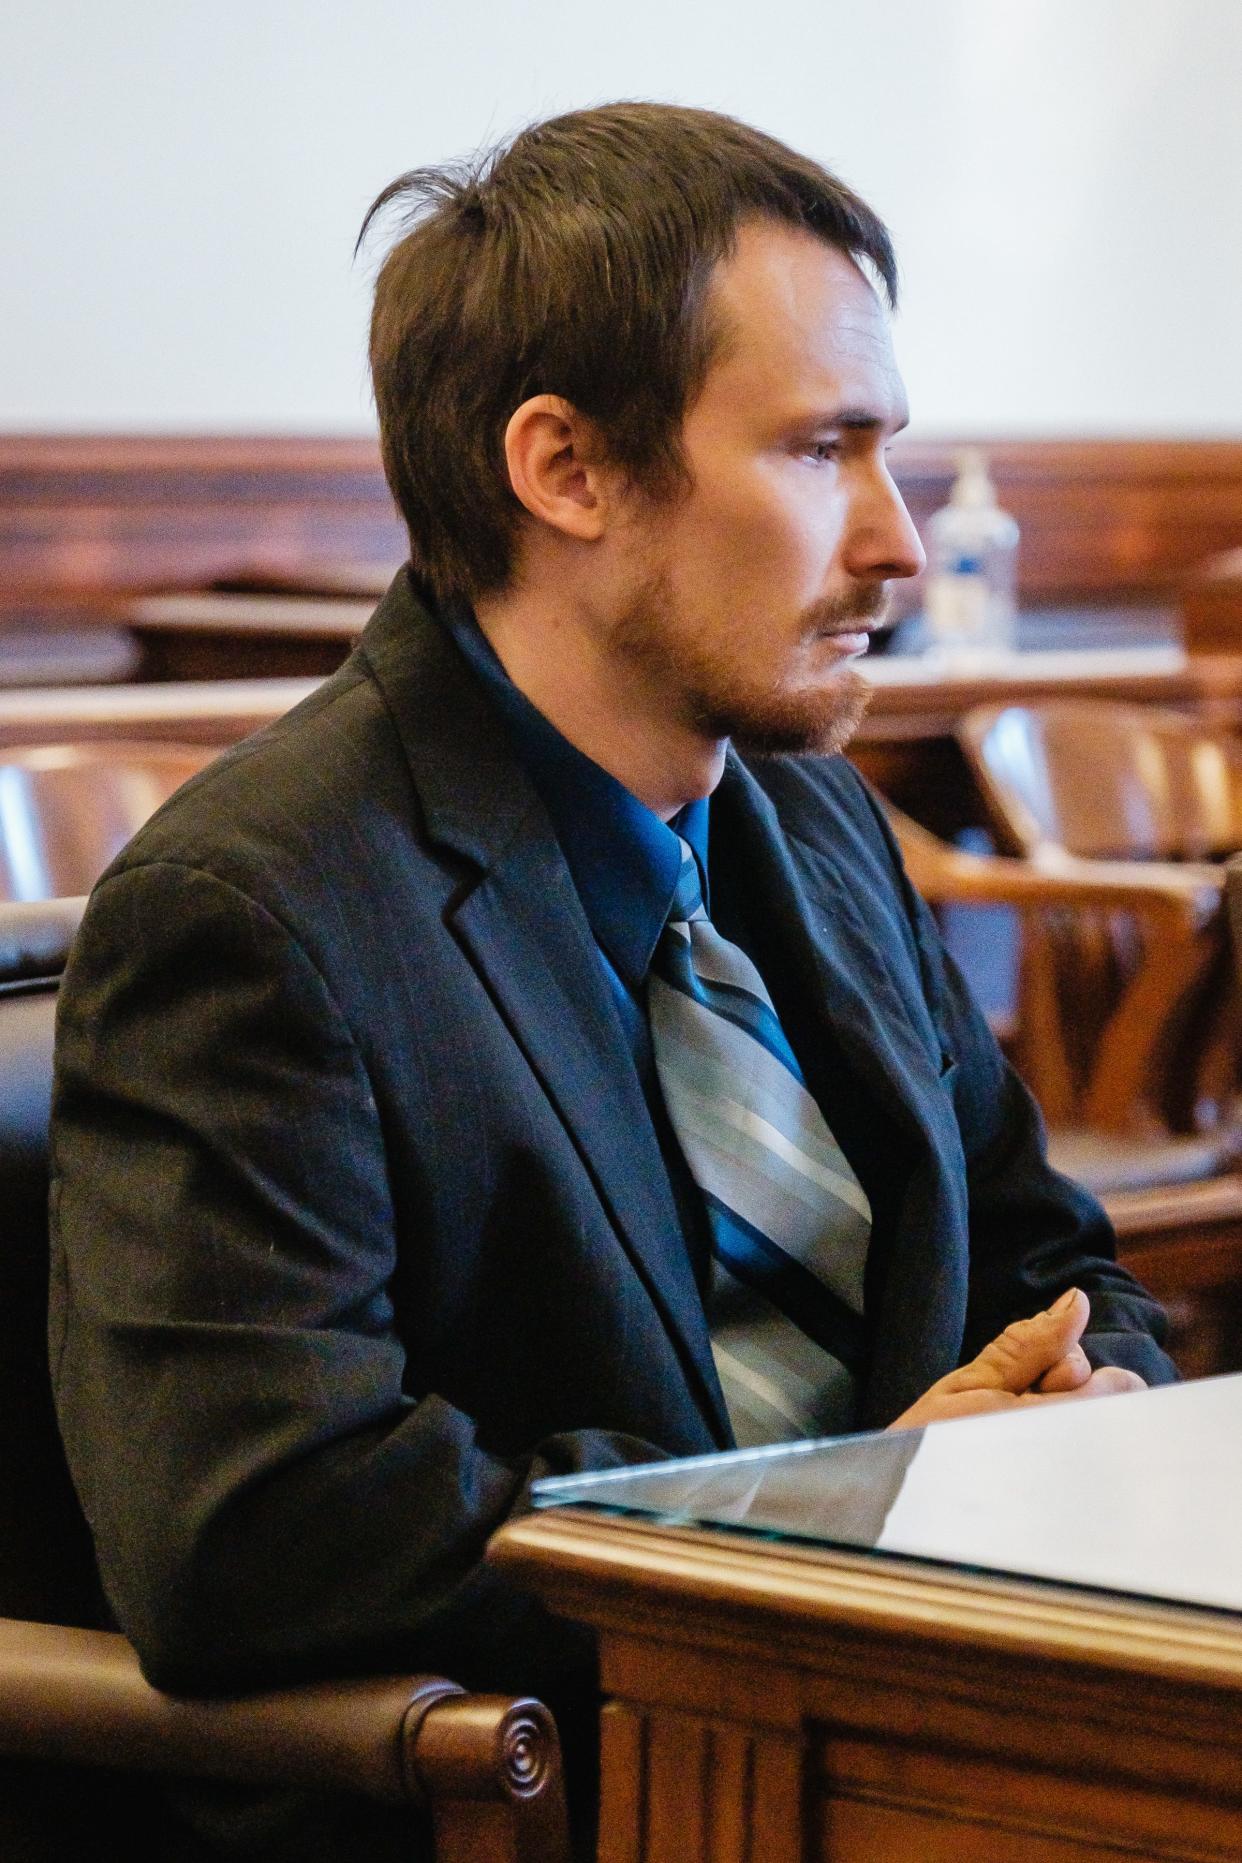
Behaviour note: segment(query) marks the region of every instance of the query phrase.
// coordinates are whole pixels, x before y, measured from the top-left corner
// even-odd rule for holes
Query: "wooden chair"
[[[1068,699],[972,710],[962,721],[958,736],[989,813],[998,845],[1004,851],[1046,861],[1066,852],[1082,857],[1178,861],[1219,859],[1242,848],[1242,745],[1174,711],[1110,701]]]
[[[557,1731],[547,1710],[537,1701],[468,1694],[442,1676],[398,1675],[331,1680],[227,1700],[174,1698],[147,1685],[127,1639],[97,1628],[101,1604],[90,1539],[69,1479],[54,1420],[46,1351],[47,1223],[47,1128],[55,990],[83,900],[0,905],[0,1203],[5,1213],[0,1258],[0,1855],[17,1863],[58,1863],[71,1856],[116,1860],[150,1855],[151,1774],[350,1795],[406,1814],[411,1859],[433,1855],[438,1863],[568,1863]]]
[[[217,754],[214,747],[102,740],[5,749],[0,760],[0,901],[34,901],[85,894],[121,848],[162,802]]]
[[[1067,700],[1045,704],[982,709],[969,714],[960,727],[961,742],[1002,850],[1025,855],[1046,872],[1060,868],[1070,856],[1141,863],[1150,875],[1162,865],[1167,877],[1196,863],[1217,862],[1242,846],[1242,746],[1176,713],[1114,702]],[[1242,1000],[1223,938],[1213,957],[1188,984],[1164,1060],[1158,1116],[1173,1132],[1204,1132],[1237,1123],[1238,1054],[1242,1053]],[[1028,962],[1046,981],[1029,985],[1041,1009],[1050,991],[1059,994],[1065,1026],[1076,1033],[1078,1051],[1090,1050],[1100,1035],[1096,1006],[1109,992],[1109,976],[1124,959],[1115,926],[1067,923],[1053,929]]]
[[[1021,934],[1019,1001],[1009,1046],[1012,1058],[1040,1103],[1052,1133],[1054,1151],[1067,1170],[1102,1190],[1200,1178],[1227,1167],[1242,1149],[1240,1137],[1228,1124],[1197,1127],[1182,1105],[1186,1091],[1177,1073],[1189,1031],[1186,1025],[1205,978],[1217,971],[1226,950],[1223,873],[1212,866],[1138,865],[1061,856],[1049,866],[1018,857],[973,854],[958,850],[890,808],[890,814],[912,881],[932,906],[1005,905],[1019,915]],[[1064,953],[1093,947],[1106,960],[1074,989],[1059,969]]]
[[[1090,861],[1063,855],[1050,868],[1020,857],[965,853],[889,808],[911,879],[934,908],[959,905],[1006,907],[1017,913],[1022,934],[1018,1012],[1009,1052],[1049,1118],[1049,1151],[1053,1164],[1100,1195],[1118,1237],[1120,1256],[1169,1310],[1173,1356],[1187,1377],[1242,1369],[1242,1172],[1238,1129],[1226,1120],[1199,1131],[1171,1126],[1166,1109],[1187,1097],[1178,1087],[1188,1008],[1228,957],[1223,870],[1212,866]],[[1118,960],[1093,976],[1089,1041],[1075,1020],[1076,1000],[1058,973],[1057,959],[1094,942],[1098,950],[1117,948]],[[1236,910],[1242,930],[1242,874]]]
[[[1188,653],[1236,656],[1242,636],[1242,549],[1236,548],[1207,558],[1182,585],[1180,607],[1182,633]]]

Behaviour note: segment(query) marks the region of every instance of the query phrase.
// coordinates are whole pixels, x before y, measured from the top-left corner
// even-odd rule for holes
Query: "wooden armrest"
[[[169,1696],[144,1681],[132,1646],[118,1634],[0,1619],[0,1753],[145,1772],[354,1793],[396,1805],[427,1805],[437,1832],[437,1856],[560,1862],[568,1857],[558,1736],[549,1710],[533,1700],[467,1694],[454,1683],[438,1676],[388,1676],[315,1683],[226,1699]]]
[[[1166,1031],[1220,958],[1226,923],[1225,870],[1205,863],[1096,861],[1045,849],[1037,859],[971,853],[952,847],[893,809],[889,813],[911,880],[931,904],[1005,905],[1022,913],[1029,929],[1026,1018],[1041,1034],[1039,1050],[1029,1046],[1017,1061],[1050,1119],[1116,1133],[1144,1123]],[[1082,914],[1085,921],[1126,914],[1140,931],[1135,967],[1094,1041],[1090,1069],[1079,1087],[1074,1081],[1059,1034],[1062,1014],[1056,977],[1045,956],[1046,928],[1039,919],[1053,910]]]
[[[1108,907],[1115,898],[1122,910],[1127,902],[1137,912],[1158,901],[1182,912],[1198,926],[1209,922],[1219,914],[1225,899],[1226,879],[1224,867],[1210,862],[1131,861],[1082,858],[1056,848],[1044,848],[1029,863],[1032,872],[1043,880],[1064,883],[1067,899],[1071,889],[1099,892],[1099,903]]]
[[[1061,905],[1131,912],[1184,932],[1195,932],[1221,912],[1225,882],[1223,869],[1204,863],[1098,861],[1047,849],[1037,860],[1002,855],[978,854],[954,848],[896,811],[889,812],[912,882],[931,903],[1005,904],[1020,909]]]

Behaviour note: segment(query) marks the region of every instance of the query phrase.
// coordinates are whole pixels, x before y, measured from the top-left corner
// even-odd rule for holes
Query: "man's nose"
[[[899,490],[885,465],[880,465],[859,489],[853,506],[847,542],[847,568],[857,577],[884,580],[917,576],[926,566],[926,556],[921,541]]]

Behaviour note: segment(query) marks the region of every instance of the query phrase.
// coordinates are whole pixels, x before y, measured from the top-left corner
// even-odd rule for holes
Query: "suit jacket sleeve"
[[[915,937],[925,990],[953,1076],[951,1085],[966,1159],[970,1218],[970,1291],[961,1362],[966,1362],[1012,1321],[1040,1309],[1073,1284],[1090,1296],[1091,1318],[1082,1345],[1091,1364],[1130,1368],[1152,1385],[1176,1380],[1176,1368],[1161,1347],[1168,1325],[1162,1308],[1116,1259],[1115,1236],[1097,1199],[1048,1165],[1043,1121],[1032,1097],[1002,1055],[989,1026],[942,940],[931,912],[908,881],[897,845],[880,808],[867,794],[899,875]]]
[[[225,1688],[345,1668],[442,1665],[471,1685],[542,1690],[555,1700],[570,1631],[551,1633],[537,1606],[480,1563],[487,1536],[526,1501],[535,1476],[659,1456],[648,1442],[587,1432],[554,1439],[519,1461],[488,1453],[468,1416],[419,1387],[393,1327],[394,1226],[380,1121],[357,1048],[323,978],[288,928],[225,880],[173,863],[147,863],[105,879],[90,909],[61,994],[54,1114],[52,1366],[66,1448],[96,1541],[105,1592],[152,1680],[166,1688]]]

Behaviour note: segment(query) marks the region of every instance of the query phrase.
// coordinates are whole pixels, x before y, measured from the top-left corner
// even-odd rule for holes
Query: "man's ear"
[[[603,534],[608,514],[611,478],[602,460],[596,427],[564,398],[546,394],[529,398],[513,413],[506,428],[504,444],[512,488],[519,501],[536,518],[565,535],[583,541],[594,541]]]

